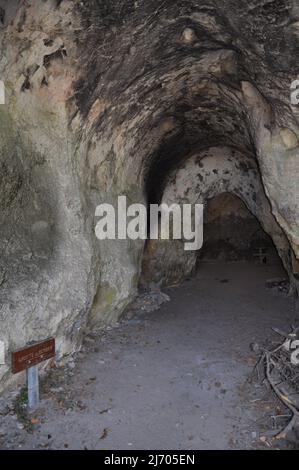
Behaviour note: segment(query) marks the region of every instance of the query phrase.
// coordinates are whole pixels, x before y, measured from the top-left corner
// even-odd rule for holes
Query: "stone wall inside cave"
[[[147,0],[33,1],[0,0],[0,78],[5,82],[6,104],[0,106],[0,174],[1,260],[0,271],[1,321],[0,340],[5,342],[8,363],[0,367],[1,386],[10,380],[9,352],[31,341],[54,335],[57,341],[58,355],[62,356],[78,348],[86,327],[97,327],[117,320],[136,293],[143,258],[148,261],[148,272],[171,278],[179,267],[183,278],[195,264],[193,254],[186,258],[179,243],[170,249],[159,242],[147,244],[125,240],[99,242],[94,235],[95,207],[102,202],[115,202],[119,195],[126,195],[129,201],[148,203],[164,200],[197,200],[215,195],[219,185],[241,197],[273,240],[294,284],[298,278],[299,240],[299,170],[298,125],[299,107],[290,103],[290,83],[299,76],[298,62],[299,9],[296,0],[183,0]],[[164,274],[156,262],[156,252],[164,251]],[[176,250],[175,261],[170,251]],[[185,177],[187,186],[181,184]]]
[[[247,261],[268,264],[279,264],[279,259],[274,245],[269,235],[265,233],[257,219],[248,209],[243,201],[238,197],[230,193],[222,193],[209,200],[206,202],[203,233],[204,235],[203,248],[199,251],[197,259],[198,264],[203,261],[211,262],[216,260],[228,262],[241,261]]]
[[[206,207],[209,201],[224,193],[235,195],[243,201],[253,215],[260,223],[263,229],[272,239],[287,271],[295,284],[296,280],[293,274],[290,252],[290,243],[273,215],[269,201],[266,196],[258,165],[255,158],[240,153],[233,148],[225,147],[211,147],[207,150],[203,151],[188,158],[176,169],[168,175],[161,203],[172,204],[204,204],[204,221]],[[148,241],[144,254],[142,274],[143,282],[149,282],[153,281],[168,284],[181,282],[185,278],[191,275],[195,268],[198,255],[196,251],[186,252],[184,246],[185,240],[164,240],[160,239]],[[207,243],[205,237],[203,243]]]

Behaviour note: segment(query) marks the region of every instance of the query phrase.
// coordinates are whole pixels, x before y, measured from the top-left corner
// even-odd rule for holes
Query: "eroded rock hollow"
[[[130,203],[182,202],[206,204],[214,198],[227,193],[237,196],[258,220],[264,230],[272,239],[288,273],[295,293],[299,285],[299,106],[291,102],[291,83],[299,77],[298,51],[299,9],[296,0],[186,0],[182,1],[160,0],[20,1],[0,1],[0,79],[5,83],[5,104],[0,104],[0,243],[1,251],[0,284],[1,293],[0,338],[8,352],[35,340],[55,335],[59,356],[78,349],[86,327],[97,327],[117,320],[136,293],[140,277],[166,283],[181,281],[192,272],[196,263],[196,253],[183,251],[181,242],[158,240],[149,242],[124,240],[97,241],[94,231],[96,206],[102,202],[116,203],[118,195],[126,195]],[[0,367],[1,388],[10,377],[10,361]]]

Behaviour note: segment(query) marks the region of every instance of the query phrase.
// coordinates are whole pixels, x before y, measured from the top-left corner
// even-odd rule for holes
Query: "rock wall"
[[[161,203],[172,204],[201,204],[205,206],[209,200],[223,193],[230,193],[239,197],[246,205],[252,214],[257,218],[265,232],[270,235],[285,266],[295,285],[296,281],[292,269],[292,263],[290,255],[290,244],[281,228],[272,213],[270,204],[266,196],[257,163],[253,158],[247,157],[234,149],[226,147],[211,147],[210,149],[194,155],[181,164],[180,168],[169,175]],[[185,277],[189,277],[195,267],[198,254],[196,251],[187,252],[184,247],[185,240],[159,240],[149,240],[146,249],[143,264],[143,277],[146,282],[154,281],[169,284],[181,282]]]
[[[201,182],[188,173],[188,168],[196,168],[196,156],[210,155],[206,161],[220,172],[229,171],[231,182],[222,177],[224,188],[240,193],[240,186],[253,184],[255,190],[241,195],[272,237],[291,275],[297,271],[299,258],[298,107],[290,103],[290,84],[299,74],[296,58],[298,51],[299,12],[296,0],[208,0],[204,4],[198,0],[138,0],[42,1],[0,0],[0,79],[5,82],[6,104],[0,106],[0,175],[1,265],[0,269],[1,323],[0,338],[5,344],[7,361],[0,369],[1,387],[10,379],[9,352],[31,341],[54,335],[57,339],[58,355],[67,354],[78,348],[87,323],[93,328],[116,320],[136,293],[145,243],[125,240],[100,242],[94,236],[95,208],[100,202],[115,202],[118,195],[127,195],[130,202],[157,202],[162,198],[181,197],[180,185],[169,184],[169,174],[175,179],[192,176],[190,197],[198,199],[197,185]],[[223,148],[234,149],[239,156],[239,170],[233,166]],[[218,184],[216,177],[204,175],[206,190]],[[251,197],[254,191],[263,201],[259,207]],[[240,169],[250,161],[249,176]],[[214,151],[219,149],[216,163]]]

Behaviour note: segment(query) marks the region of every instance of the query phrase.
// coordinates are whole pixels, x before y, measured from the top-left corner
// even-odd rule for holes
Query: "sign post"
[[[38,370],[38,366],[35,366],[31,367],[26,370],[27,376],[28,399],[28,408],[31,409],[35,409],[39,404],[39,381]]]
[[[38,343],[35,343],[12,353],[12,371],[14,374],[26,370],[27,377],[28,397],[28,408],[33,409],[37,407],[39,403],[39,387],[38,364],[55,356],[55,338],[51,338]]]

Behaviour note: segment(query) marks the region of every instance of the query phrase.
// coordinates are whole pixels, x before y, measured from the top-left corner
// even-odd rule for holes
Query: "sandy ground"
[[[286,445],[272,437],[287,420],[283,415],[289,412],[279,402],[266,384],[249,380],[258,354],[251,351],[250,344],[254,342],[262,345],[267,337],[277,338],[271,327],[289,330],[290,324],[296,324],[294,303],[292,299],[265,286],[266,279],[284,276],[279,267],[237,263],[239,264],[204,264],[196,277],[179,287],[166,290],[171,299],[157,311],[150,313],[141,313],[98,336],[87,337],[84,351],[66,366],[54,370],[44,383],[42,407],[26,419],[22,395],[13,408],[0,416],[0,448],[41,449],[104,449],[108,450],[127,449],[240,449],[278,448]]]

